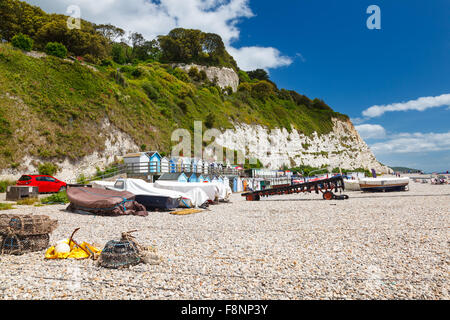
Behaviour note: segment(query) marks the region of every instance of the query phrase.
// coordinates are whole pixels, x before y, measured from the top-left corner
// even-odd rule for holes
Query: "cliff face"
[[[285,128],[272,130],[263,127],[244,124],[237,124],[234,130],[226,130],[220,138],[216,139],[217,143],[230,149],[239,150],[246,150],[246,155],[260,160],[264,166],[277,170],[285,165],[289,167],[304,165],[315,167],[327,166],[333,168],[355,169],[360,168],[374,169],[381,173],[387,173],[391,171],[388,167],[382,166],[377,160],[362,138],[361,138],[351,122],[333,119],[334,129],[329,134],[319,135],[315,133],[310,137],[304,135],[295,130],[289,132]]]
[[[215,67],[210,67],[193,64],[178,64],[176,66],[188,72],[190,68],[195,67],[200,71],[205,71],[209,81],[213,82],[216,78],[217,82],[217,85],[223,89],[230,86],[233,90],[233,92],[236,92],[239,84],[239,77],[235,71],[231,68],[221,67],[223,68]]]
[[[310,137],[304,135],[295,130],[288,132],[285,128],[270,130],[259,125],[251,125],[240,123],[235,125],[235,129],[224,131],[222,135],[216,139],[217,143],[229,149],[238,150],[246,150],[246,157],[253,157],[261,161],[264,166],[274,169],[280,169],[285,165],[289,167],[294,167],[302,165],[308,165],[314,167],[320,167],[324,165],[331,168],[356,169],[361,168],[374,169],[379,173],[389,173],[393,171],[389,168],[381,165],[355,129],[352,123],[334,119],[334,130],[328,134],[319,135],[315,133]],[[97,167],[102,168],[116,160],[126,153],[139,151],[139,147],[130,136],[119,130],[106,119],[102,123],[103,132],[107,132],[103,151],[95,152],[74,162],[63,160],[55,162],[60,169],[57,176],[68,182],[76,182],[77,177],[81,175],[89,176],[94,174]],[[24,172],[30,173],[37,172],[36,166],[42,159],[26,155],[23,160],[21,170],[6,169],[0,172],[1,178],[17,179],[20,174]]]

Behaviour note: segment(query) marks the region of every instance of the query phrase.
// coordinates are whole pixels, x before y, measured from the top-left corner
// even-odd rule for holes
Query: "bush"
[[[274,94],[273,88],[274,89],[273,85],[267,81],[263,80],[264,81],[260,81],[253,86],[252,91],[252,95],[256,98],[260,99],[264,99],[269,97]]]
[[[248,83],[241,83],[238,87],[238,91],[241,92],[247,92],[247,93],[251,92],[252,88],[252,86]]]
[[[189,77],[186,73],[185,71],[180,68],[175,68],[172,73],[175,77],[184,82],[189,82]]]
[[[59,169],[58,166],[52,163],[46,162],[47,163],[43,163],[38,166],[38,170],[39,174],[44,175],[48,175],[52,176],[56,174]]]
[[[228,86],[224,88],[223,91],[226,95],[231,95],[233,94],[233,90],[231,86]]]
[[[33,46],[33,41],[29,36],[19,33],[13,37],[11,41],[13,46],[28,52],[32,50]]]
[[[194,80],[197,81],[198,81],[199,77],[199,72],[197,68],[195,67],[191,67],[188,72],[189,77]]]
[[[0,183],[0,193],[3,193],[7,191],[7,187],[13,185],[17,184],[16,183],[16,181],[12,180],[1,180]]]
[[[113,62],[109,59],[103,59],[101,62],[101,66],[102,66],[106,67],[113,66]]]
[[[51,42],[47,43],[45,50],[47,54],[61,58],[66,58],[67,56],[67,49],[63,44],[56,42]]]
[[[157,89],[154,88],[150,82],[146,82],[142,84],[142,87],[145,92],[149,98],[149,99],[153,100],[157,100],[160,96],[160,95]]]
[[[208,129],[213,128],[215,121],[215,117],[213,113],[209,113],[206,118],[205,123],[205,125]]]
[[[32,205],[37,202],[39,202],[39,199],[37,198],[25,198],[20,200],[19,200],[15,203],[18,205]]]
[[[65,191],[63,191],[45,198],[41,199],[41,203],[44,204],[65,204],[70,202]]]
[[[7,203],[0,203],[0,210],[5,210],[16,209],[11,205],[13,204]]]

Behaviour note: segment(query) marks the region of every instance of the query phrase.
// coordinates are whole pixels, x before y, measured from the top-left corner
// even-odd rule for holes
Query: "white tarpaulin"
[[[164,196],[174,198],[176,199],[181,198],[184,200],[189,207],[197,207],[202,205],[208,200],[208,196],[202,190],[198,188],[190,190],[190,192],[182,192],[175,190],[166,189],[162,188],[156,188],[152,183],[147,183],[143,180],[139,179],[118,179],[115,184],[114,188],[108,187],[110,189],[120,191],[128,191],[136,195]]]
[[[219,188],[217,185],[210,183],[186,183],[171,181],[159,181],[159,180],[154,183],[155,188],[168,189],[183,192],[189,194],[193,190],[198,188],[202,190],[207,196],[209,200],[214,201],[219,198]]]
[[[219,189],[219,200],[221,200],[228,201],[232,193],[232,190],[229,185],[224,184],[226,183],[220,182],[211,182],[211,184],[217,185]]]
[[[93,181],[90,183],[94,189],[95,188],[105,189],[109,187],[113,187],[115,183],[116,182],[110,181]]]

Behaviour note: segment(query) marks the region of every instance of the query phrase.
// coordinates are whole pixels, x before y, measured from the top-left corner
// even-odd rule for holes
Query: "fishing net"
[[[20,255],[29,252],[40,251],[45,249],[48,247],[50,238],[48,234],[39,235],[35,235],[21,236],[15,234],[11,234],[6,236],[1,236],[1,254]]]
[[[58,225],[58,220],[51,220],[48,216],[38,215],[20,215],[2,214],[0,217],[0,234],[8,235],[9,234],[14,234],[19,236],[38,235],[48,234],[54,231]]]
[[[20,255],[24,253],[45,250],[49,244],[49,234],[55,230],[58,224],[58,220],[51,220],[48,216],[38,215],[22,215],[0,214],[0,254],[7,254]]]
[[[122,236],[121,240],[112,240],[107,243],[101,253],[98,262],[99,265],[106,268],[120,269],[129,267],[140,263],[159,264],[160,259],[156,254],[156,249],[151,249],[141,246],[129,232],[124,232]]]

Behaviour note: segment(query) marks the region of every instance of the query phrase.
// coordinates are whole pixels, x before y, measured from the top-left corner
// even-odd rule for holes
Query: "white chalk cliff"
[[[367,145],[358,133],[351,122],[333,119],[334,127],[332,132],[320,136],[316,133],[309,137],[295,130],[288,132],[286,128],[272,130],[258,125],[236,124],[234,130],[226,130],[215,142],[231,150],[245,150],[246,157],[252,157],[261,161],[264,166],[274,169],[278,169],[284,166],[293,167],[304,165],[315,167],[327,166],[331,168],[356,169],[360,168],[373,169],[380,173],[389,173],[391,169],[379,163]]]

